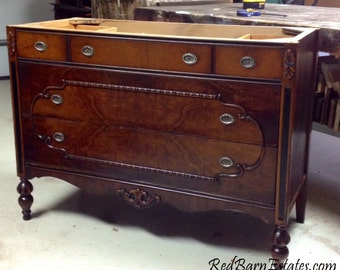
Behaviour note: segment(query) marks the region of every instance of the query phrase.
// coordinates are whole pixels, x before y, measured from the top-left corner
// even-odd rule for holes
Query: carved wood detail
[[[276,227],[274,231],[272,240],[273,244],[271,251],[272,256],[275,261],[275,269],[282,269],[284,268],[282,264],[283,264],[285,260],[288,256],[289,255],[289,251],[287,246],[290,241],[290,236],[287,231],[287,227]]]
[[[31,218],[31,207],[33,203],[33,196],[30,194],[33,190],[33,186],[30,181],[24,178],[21,178],[21,180],[17,187],[17,191],[20,195],[18,201],[19,204],[22,209],[23,219],[26,220],[30,220]]]
[[[16,43],[15,32],[10,30],[7,33],[7,39],[8,51],[10,56],[15,56],[16,52]]]
[[[152,206],[152,205],[157,202],[158,204],[161,200],[160,196],[156,195],[150,195],[146,192],[138,188],[136,189],[132,189],[129,191],[124,190],[126,189],[120,189],[118,190],[118,194],[120,194],[124,200],[126,202],[130,205],[134,207],[139,209],[148,207]]]
[[[219,93],[215,94],[201,93],[185,91],[177,91],[165,89],[158,89],[129,86],[108,84],[88,82],[83,81],[63,80],[61,86],[49,86],[47,87],[33,99],[31,106],[31,114],[33,127],[33,131],[36,136],[46,143],[49,148],[63,152],[66,158],[80,160],[121,167],[160,173],[170,175],[201,179],[215,182],[219,182],[221,178],[234,178],[242,176],[247,171],[253,170],[259,166],[265,153],[265,141],[264,134],[261,127],[257,121],[247,114],[246,109],[239,105],[231,103],[222,102],[222,95]],[[64,148],[59,146],[58,147],[54,146],[51,136],[39,132],[35,126],[34,119],[34,109],[35,105],[39,99],[50,99],[51,97],[49,90],[64,90],[67,85],[87,87],[95,88],[110,89],[118,91],[129,91],[176,96],[216,100],[218,102],[224,106],[234,108],[240,111],[238,112],[237,118],[242,121],[250,121],[254,123],[261,134],[262,138],[262,147],[258,157],[252,164],[242,164],[236,161],[230,168],[230,173],[220,173],[214,176],[209,176],[199,175],[157,168],[146,167],[138,165],[128,164],[116,161],[112,161],[74,155]]]
[[[291,51],[293,50],[287,49],[289,50],[285,51],[284,60],[284,64],[283,62],[284,68],[284,72],[285,76],[289,79],[291,79],[295,76],[296,70],[296,57],[295,52]]]

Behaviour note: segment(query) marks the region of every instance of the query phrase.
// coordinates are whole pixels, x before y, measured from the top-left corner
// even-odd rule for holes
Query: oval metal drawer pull
[[[244,68],[250,69],[255,68],[256,64],[255,59],[249,56],[245,56],[241,58],[240,63]]]
[[[61,143],[65,141],[65,136],[64,134],[60,132],[57,132],[53,134],[53,137],[56,142]]]
[[[192,53],[186,53],[182,56],[182,60],[183,60],[185,64],[189,65],[193,65],[197,63],[198,61],[198,59],[196,55]]]
[[[47,49],[47,44],[45,42],[41,41],[37,41],[34,45],[34,47],[37,51],[42,52],[46,51]]]
[[[219,161],[219,163],[222,167],[227,168],[229,168],[233,166],[234,164],[233,160],[231,158],[227,157],[221,157]]]
[[[234,123],[235,121],[235,119],[233,115],[226,113],[224,115],[223,113],[220,117],[220,120],[223,124],[228,125],[230,125]]]
[[[94,54],[94,48],[92,46],[86,45],[84,47],[83,45],[81,52],[82,50],[82,54],[88,57],[92,57]]]
[[[50,98],[53,103],[57,105],[61,105],[63,102],[63,97],[61,95],[55,94],[50,97],[52,98]]]

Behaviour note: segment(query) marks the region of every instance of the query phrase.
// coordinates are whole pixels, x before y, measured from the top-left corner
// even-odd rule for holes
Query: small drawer
[[[172,71],[199,73],[211,73],[211,54],[212,49],[210,45],[200,45],[188,43],[179,43],[156,41],[131,40],[121,39],[77,37],[71,37],[70,41],[71,55],[72,61],[82,63],[104,65],[127,67],[141,68]]]
[[[30,32],[18,31],[16,35],[17,47],[17,53],[19,57],[29,58],[50,60],[61,61],[66,61],[67,57],[66,38],[65,36],[57,34],[43,33],[34,33]]]
[[[218,74],[232,76],[256,78],[271,79],[279,80],[282,75],[282,68],[283,50],[279,48],[255,46],[216,46],[215,55],[215,73]]]

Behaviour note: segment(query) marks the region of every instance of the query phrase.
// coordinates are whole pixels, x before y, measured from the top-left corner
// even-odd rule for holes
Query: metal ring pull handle
[[[46,51],[47,49],[47,44],[45,42],[41,41],[37,41],[34,45],[34,47],[37,51],[42,52]]]
[[[227,157],[221,157],[219,161],[219,164],[224,168],[229,168],[233,166],[234,164],[233,160],[231,158]]]
[[[60,132],[57,132],[53,134],[53,138],[56,142],[61,143],[65,141],[65,136],[64,134]]]
[[[193,65],[197,63],[198,61],[198,59],[196,55],[192,53],[185,53],[182,57],[183,62],[188,65]]]
[[[92,57],[94,55],[94,51],[95,52],[93,47],[88,45],[84,45],[86,46],[83,46],[81,50],[83,55],[87,56],[88,57]]]
[[[50,98],[50,99],[53,103],[57,105],[61,105],[63,102],[63,97],[61,95],[57,94],[53,94]]]
[[[240,63],[243,67],[247,69],[251,69],[255,68],[256,64],[256,63],[255,59],[249,56],[245,56],[241,58]]]
[[[235,119],[233,115],[231,114],[225,113],[220,116],[220,120],[223,124],[228,125],[230,125],[234,123],[235,121]]]

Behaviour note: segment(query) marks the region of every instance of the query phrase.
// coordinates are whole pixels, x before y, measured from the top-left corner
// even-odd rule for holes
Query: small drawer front
[[[176,43],[156,41],[145,41],[101,38],[75,37],[71,37],[70,44],[72,61],[76,62],[92,64],[116,66],[151,69],[198,73],[211,73],[211,46],[207,45],[201,45],[185,43]]]
[[[215,70],[216,74],[245,77],[271,79],[280,80],[282,73],[283,52],[281,48],[261,47],[251,46],[216,46],[215,61]]]
[[[29,58],[50,60],[61,61],[66,61],[67,55],[66,37],[62,35],[56,34],[35,33],[18,31],[16,35],[17,47],[17,53],[19,57]]]

